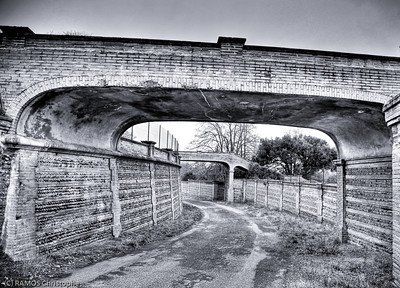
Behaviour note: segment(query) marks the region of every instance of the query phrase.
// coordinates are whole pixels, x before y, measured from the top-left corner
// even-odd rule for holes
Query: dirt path
[[[208,202],[193,201],[189,203],[196,205],[204,211],[205,215],[204,219],[191,230],[166,242],[155,243],[146,247],[136,254],[112,259],[76,271],[69,277],[60,281],[64,282],[85,283],[87,287],[201,287],[236,287],[240,288],[261,287],[283,287],[283,280],[285,259],[274,253],[274,245],[277,241],[276,230],[268,221],[259,222],[256,217],[251,217],[241,210],[224,205]]]

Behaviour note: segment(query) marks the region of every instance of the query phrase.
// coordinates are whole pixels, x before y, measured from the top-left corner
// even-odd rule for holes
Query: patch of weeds
[[[371,288],[381,288],[392,287],[391,280],[391,255],[374,252],[358,246],[349,244],[341,245],[335,233],[333,226],[321,224],[284,213],[274,212],[281,214],[277,216],[275,220],[278,221],[279,249],[282,249],[291,254],[291,267],[287,272],[287,282],[290,287],[324,287],[330,288],[337,287],[360,288],[370,287]]]
[[[235,204],[234,206],[245,211],[250,216],[260,221],[264,220],[277,227],[279,240],[275,247],[274,253],[281,255],[289,255],[289,263],[285,273],[285,287],[302,288],[332,288],[336,287],[351,288],[387,288],[392,287],[392,255],[385,253],[372,251],[362,247],[350,244],[341,244],[335,233],[335,228],[331,225],[318,223],[312,220],[299,217],[289,213],[270,210],[261,207],[239,204]]]
[[[73,270],[115,257],[126,255],[134,252],[139,248],[149,243],[166,239],[178,235],[187,230],[194,224],[202,219],[203,216],[201,210],[191,205],[183,204],[183,209],[181,217],[171,222],[165,222],[153,227],[139,231],[122,233],[119,238],[106,240],[63,251],[57,251],[47,255],[42,255],[33,261],[13,261],[0,250],[0,283],[9,279],[28,280],[39,280],[60,278],[65,277],[71,274]]]
[[[282,223],[280,223],[278,232],[281,242],[281,247],[291,250],[298,254],[321,255],[336,255],[339,251],[340,242],[330,226],[308,221],[289,215],[282,216]]]

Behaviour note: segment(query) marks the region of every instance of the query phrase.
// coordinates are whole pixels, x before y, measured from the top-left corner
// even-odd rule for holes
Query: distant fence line
[[[211,181],[201,180],[189,180],[187,181],[181,181],[181,191],[183,199],[196,199],[212,201],[215,200],[224,200],[225,196],[225,184],[222,182]]]
[[[300,175],[282,175],[280,179],[281,180],[291,182],[300,182],[304,183],[321,184],[334,184],[334,186],[337,182],[336,175],[336,171],[330,172],[327,175],[324,169],[316,169],[321,171],[319,171],[319,175],[314,174],[309,176],[309,180],[305,178]]]
[[[262,206],[273,209],[290,212],[297,215],[304,216],[309,216],[315,218],[320,222],[325,221],[333,223],[336,221],[337,197],[337,185],[333,184],[295,182],[267,179],[256,180],[242,179],[234,179],[234,202],[250,202]]]
[[[321,222],[335,223],[337,212],[337,184],[332,184],[310,183],[280,180],[264,179],[255,180],[251,179],[234,179],[234,202],[246,202],[272,209],[289,212],[300,216],[304,216],[314,218]],[[221,193],[216,194],[216,189],[222,189],[217,187],[215,183],[208,181],[182,181],[182,194],[184,198],[192,198],[212,201],[217,199],[217,195],[221,198]],[[224,198],[217,200],[224,200]]]
[[[149,123],[144,123],[133,126],[128,129],[121,137],[127,139],[134,141],[152,141],[156,142],[156,147],[162,149],[171,149],[174,151],[179,151],[179,143],[172,133],[171,133],[160,125],[155,123],[147,122]]]

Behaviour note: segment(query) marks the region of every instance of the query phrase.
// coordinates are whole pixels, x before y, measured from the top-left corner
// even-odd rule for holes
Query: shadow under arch
[[[236,122],[260,124],[272,124],[317,129],[329,135],[337,145],[338,154],[344,159],[351,159],[386,156],[391,154],[391,134],[385,122],[381,103],[363,101],[359,100],[319,96],[216,90],[187,89],[151,87],[85,86],[58,88],[42,92],[27,104],[20,113],[14,129],[16,134],[37,139],[43,139],[112,150],[116,150],[118,140],[125,130],[133,125],[145,122],[159,121]]]

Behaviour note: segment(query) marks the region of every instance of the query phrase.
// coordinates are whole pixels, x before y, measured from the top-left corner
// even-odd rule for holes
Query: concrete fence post
[[[269,208],[268,205],[269,188],[269,182],[267,178],[267,181],[264,181],[265,189],[265,201],[264,205],[267,209]]]
[[[153,158],[154,157],[154,153],[155,147],[156,142],[152,141],[140,141],[143,143],[147,145],[148,151],[148,156]]]
[[[243,200],[242,198],[242,201],[243,203],[246,202],[246,193],[247,179],[244,179],[242,182]]]
[[[254,205],[258,204],[257,203],[257,193],[258,183],[258,179],[256,179],[254,185]]]
[[[181,181],[181,177],[178,177],[178,198],[179,204],[178,202],[179,206],[178,205],[179,209],[179,213],[178,217],[180,217],[182,213],[183,208],[183,204],[182,199],[183,198],[182,191]]]
[[[170,148],[165,148],[167,149],[162,149],[167,152],[167,157],[168,161],[170,161],[171,163],[173,156],[173,150]]]
[[[317,191],[318,195],[317,202],[317,218],[320,223],[324,222],[323,221],[323,192],[324,192],[323,188],[323,184],[320,184]]]
[[[345,177],[346,171],[346,163],[344,159],[334,161],[337,168],[337,215],[336,224],[338,228],[338,236],[339,240],[343,243],[347,243],[347,236],[346,213],[346,182]]]
[[[169,166],[169,181],[170,191],[171,203],[171,207],[172,219],[175,220],[175,216],[174,201],[173,185],[172,176],[172,168],[173,167]]]
[[[201,198],[201,182],[202,181],[198,180],[198,197]]]
[[[300,200],[301,202],[301,182],[298,182],[298,188],[296,192],[296,196],[295,209],[297,215],[300,215],[301,205]]]
[[[113,222],[112,233],[115,238],[119,237],[122,230],[121,222],[120,217],[121,219],[121,206],[119,194],[119,184],[117,163],[117,159],[113,158],[112,157],[109,161],[110,170],[111,178],[111,182],[112,202],[112,206]]]
[[[214,182],[213,185],[213,191],[214,195],[213,196],[213,200],[217,200],[218,196],[218,184]]]
[[[154,163],[149,163],[150,179],[151,194],[152,208],[152,216],[153,224],[156,225],[157,223],[157,202],[156,198],[155,181],[155,167]]]
[[[284,186],[284,182],[282,179],[281,183],[281,187],[279,205],[279,211],[282,211],[283,209],[283,200]]]

